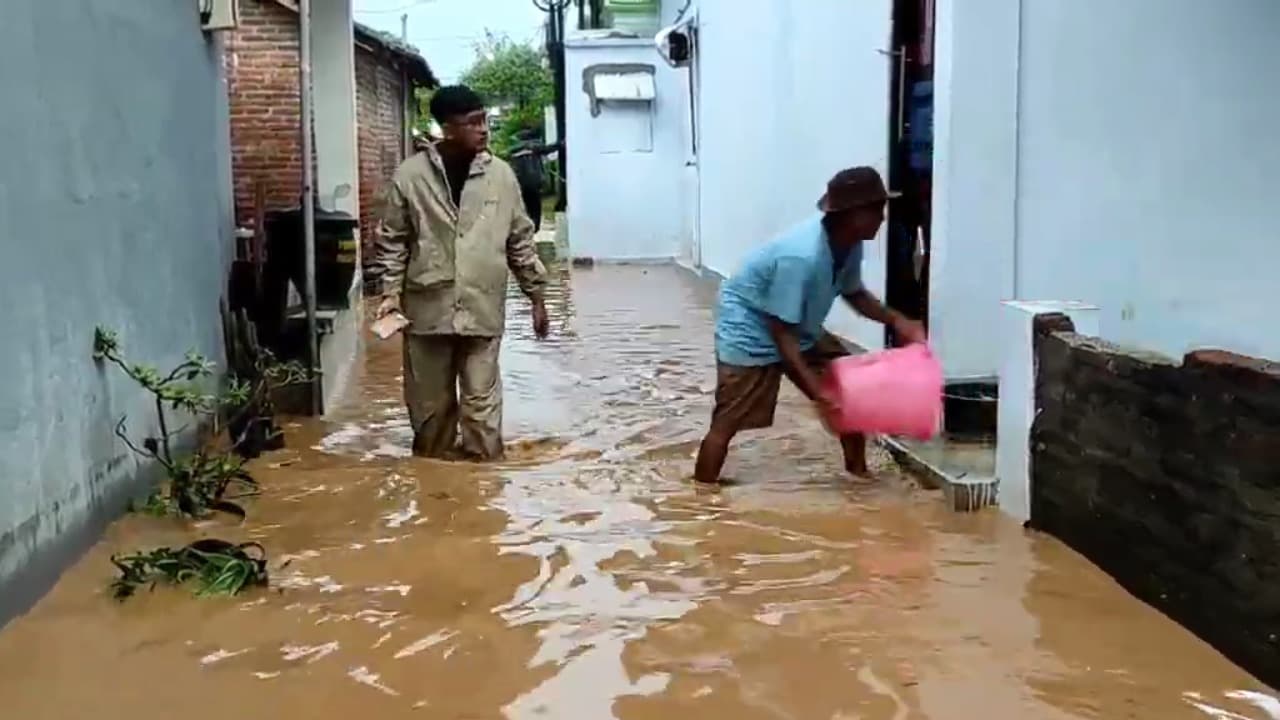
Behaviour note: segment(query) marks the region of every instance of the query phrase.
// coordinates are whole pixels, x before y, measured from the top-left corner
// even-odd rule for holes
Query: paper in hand
[[[387,340],[402,330],[410,324],[409,320],[400,312],[392,312],[375,321],[371,327],[375,335],[382,340]]]

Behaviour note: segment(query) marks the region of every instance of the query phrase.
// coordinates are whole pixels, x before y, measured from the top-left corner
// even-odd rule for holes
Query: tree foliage
[[[430,113],[430,103],[435,91],[434,88],[419,87],[415,89],[415,99],[417,106],[414,125],[419,132],[425,135],[430,135],[433,131],[431,126],[432,120]]]
[[[481,94],[490,104],[501,107],[526,105],[536,103],[543,107],[551,102],[553,95],[553,86],[551,74],[545,62],[545,53],[528,45],[514,42],[507,37],[488,34],[485,40],[477,45],[475,61],[462,77],[462,82]]]
[[[544,123],[544,109],[554,101],[554,85],[544,52],[528,45],[514,42],[507,37],[488,34],[485,40],[476,46],[476,59],[460,80],[483,96],[490,106],[499,110],[499,119],[492,131],[491,145],[496,155],[507,156],[516,143],[516,135],[523,130],[533,130],[541,137]]]

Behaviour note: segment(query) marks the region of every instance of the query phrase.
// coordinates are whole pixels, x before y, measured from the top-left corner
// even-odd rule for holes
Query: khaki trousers
[[[404,339],[404,383],[405,399],[414,433],[414,454],[434,458],[447,458],[460,447],[463,454],[471,458],[485,460],[499,459],[503,456],[502,423],[502,392],[498,358],[501,338],[476,337],[453,335],[419,335],[405,334]]]

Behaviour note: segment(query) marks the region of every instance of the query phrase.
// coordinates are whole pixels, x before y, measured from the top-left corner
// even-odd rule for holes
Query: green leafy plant
[[[414,113],[414,128],[421,133],[424,137],[428,137],[433,133],[432,120],[430,113],[430,103],[436,88],[418,87],[414,91],[414,99],[416,103],[416,113]]]
[[[297,363],[276,364],[269,354],[259,355],[252,380],[231,377],[221,392],[209,392],[215,365],[196,353],[188,353],[184,361],[167,374],[148,366],[128,363],[122,356],[120,342],[114,333],[98,327],[94,341],[94,359],[115,365],[153,396],[158,434],[136,442],[129,435],[124,417],[116,424],[115,433],[136,455],[155,461],[164,469],[168,478],[167,486],[146,502],[144,511],[154,514],[179,514],[200,518],[212,512],[225,512],[244,518],[245,510],[233,500],[258,493],[258,484],[244,467],[244,459],[235,452],[249,434],[254,422],[271,413],[270,392],[283,383],[305,381],[310,374]],[[188,455],[179,455],[173,450],[172,439],[187,430],[186,426],[171,430],[169,412],[179,412],[211,420],[215,430],[225,418],[232,429],[240,427],[240,438],[233,437],[230,450],[223,452],[204,447]]]
[[[148,438],[140,448],[129,437],[123,419],[117,425],[116,434],[134,453],[153,460],[163,467],[168,478],[167,486],[149,497],[141,508],[144,513],[155,515],[179,514],[199,518],[216,511],[231,514],[243,519],[247,512],[234,500],[259,494],[258,482],[245,470],[243,459],[232,453],[220,453],[201,449],[187,456],[171,459],[160,450],[154,438]]]
[[[265,549],[256,543],[235,544],[215,539],[204,539],[175,550],[166,547],[147,552],[120,557],[112,556],[111,561],[120,574],[110,585],[115,599],[123,600],[136,594],[139,589],[145,586],[153,589],[158,583],[176,586],[194,583],[196,596],[236,595],[251,587],[268,585],[269,579]]]
[[[120,353],[120,343],[115,333],[99,327],[95,330],[93,358],[100,362],[109,362],[117,366],[128,376],[153,395],[160,435],[156,444],[166,460],[172,463],[171,439],[186,429],[170,432],[166,409],[185,412],[192,415],[216,415],[221,407],[221,397],[204,391],[216,365],[193,352],[189,352],[184,361],[165,376],[151,366],[128,364]],[[247,392],[247,387],[233,386],[227,391],[227,400],[232,403]]]
[[[283,388],[312,382],[314,375],[298,362],[279,363],[269,351],[261,350],[254,360],[251,369],[242,376],[234,372],[232,386],[244,389],[236,395],[226,412],[226,421],[233,449],[245,459],[257,457],[263,449],[278,449],[283,446],[283,432],[274,422],[276,409],[272,398],[276,391]]]
[[[166,495],[159,492],[153,492],[146,499],[139,503],[132,501],[129,507],[129,511],[154,517],[164,517],[173,514],[172,507]]]

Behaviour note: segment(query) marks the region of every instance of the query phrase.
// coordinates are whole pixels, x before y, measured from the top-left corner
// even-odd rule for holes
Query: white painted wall
[[[1108,339],[1178,355],[1193,347],[1213,345],[1257,355],[1280,358],[1280,335],[1267,330],[1266,308],[1280,301],[1280,290],[1265,273],[1280,260],[1280,248],[1270,241],[1275,213],[1270,190],[1280,179],[1280,140],[1267,131],[1280,106],[1280,96],[1259,89],[1261,80],[1280,68],[1280,54],[1267,39],[1280,22],[1280,6],[1268,0],[1242,0],[1229,11],[1193,0],[1079,1],[938,0],[937,10],[934,245],[930,314],[934,341],[950,377],[990,374],[996,367],[1000,343],[994,335],[1000,300],[1017,297],[1086,301],[1102,307],[1100,332]]]
[[[555,145],[559,140],[554,104],[544,109],[544,140],[547,145]],[[548,161],[556,159],[559,153],[551,153],[545,157]]]
[[[935,75],[934,180],[929,312],[932,343],[942,362],[947,378],[994,377],[1001,350],[997,319],[1001,302],[1014,297],[1015,202],[1017,174],[1017,114],[1019,17],[1018,3],[1007,0],[936,0]]]
[[[1280,245],[1275,239],[1280,210],[1280,137],[1275,133],[1280,97],[1272,85],[1280,70],[1280,4],[1272,0],[1235,0],[1225,3],[1196,0],[1023,0],[1021,58],[1017,226],[1017,283],[1020,296],[1085,301],[1101,306],[1101,333],[1107,339],[1178,355],[1193,347],[1213,346],[1280,359],[1280,335],[1272,312],[1280,303],[1280,285],[1273,276],[1280,265]]]
[[[351,0],[319,0],[312,3],[314,126],[316,161],[316,186],[321,205],[328,209],[338,209],[359,217],[359,186],[354,42]],[[335,189],[344,184],[351,187],[346,197],[334,200]]]
[[[1001,509],[1019,520],[1029,520],[1031,490],[1030,435],[1033,422],[1038,412],[1035,403],[1036,367],[1034,349],[1034,321],[1037,314],[1062,313],[1070,317],[1077,333],[1095,336],[1098,332],[1098,308],[1079,303],[1010,301],[1001,304],[996,332],[1000,354],[996,471],[998,483],[998,502]]]
[[[1270,281],[1269,268],[1280,262],[1280,246],[1272,242],[1276,215],[1272,190],[1280,179],[1280,139],[1269,131],[1280,108],[1280,96],[1265,89],[1265,79],[1280,70],[1280,52],[1269,39],[1280,25],[1280,6],[1270,0],[1240,0],[1229,7],[1192,0],[1021,0],[937,0],[934,232],[930,309],[933,338],[950,377],[990,374],[997,365],[999,342],[994,335],[1000,300],[1017,297],[1086,301],[1102,307],[1100,332],[1108,339],[1179,355],[1193,347],[1212,345],[1269,357],[1280,357],[1280,335],[1270,329],[1266,309],[1280,302],[1280,286]]]
[[[651,39],[592,39],[572,36],[566,43],[566,140],[568,148],[568,212],[569,240],[573,256],[609,260],[644,260],[673,259],[679,254],[688,223],[683,216],[682,175],[686,160],[688,91],[686,71],[670,68],[658,54]],[[584,88],[584,70],[596,64],[647,64],[655,67],[656,98],[653,103],[602,104],[600,116],[592,116],[590,99]],[[639,134],[650,133],[647,151],[635,151],[644,146],[634,124],[642,119],[648,113],[651,131],[640,128]]]
[[[745,0],[733,3],[704,1],[699,4],[699,75],[700,169],[699,232],[703,267],[725,276],[735,271],[745,254],[811,213],[831,174],[846,166],[869,164],[885,172],[888,150],[888,111],[890,59],[881,53],[890,41],[890,0]],[[883,329],[857,319],[841,302],[829,321],[830,328],[870,348],[883,346]],[[868,247],[862,268],[867,287],[878,293],[884,293],[885,256],[882,238]]]

